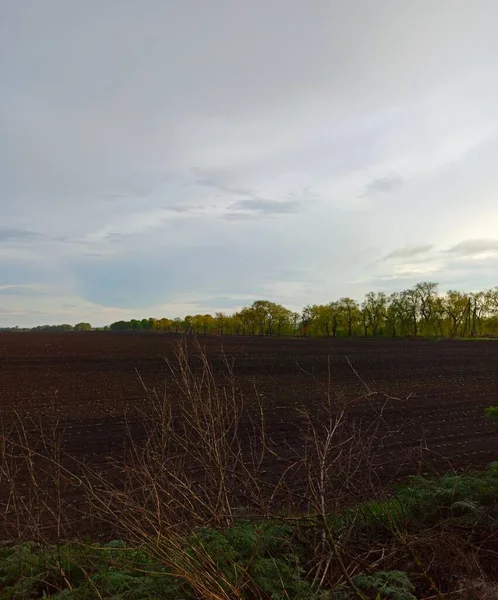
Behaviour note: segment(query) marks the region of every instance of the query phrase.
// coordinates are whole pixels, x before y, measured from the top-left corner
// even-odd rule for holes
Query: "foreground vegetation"
[[[150,546],[133,547],[120,540],[101,545],[79,542],[41,545],[29,542],[0,548],[0,600],[51,598],[86,600],[94,598],[148,600],[170,600],[204,598],[332,599],[345,600],[355,598],[414,600],[424,595],[442,597],[451,592],[466,590],[470,596],[479,592],[484,599],[486,587],[482,575],[490,557],[497,565],[498,462],[485,473],[460,475],[450,474],[438,479],[412,477],[387,500],[366,502],[335,515],[328,515],[326,527],[313,515],[266,520],[240,520],[226,528],[197,527],[185,541],[183,548],[174,547],[161,549],[165,554],[183,552],[184,575],[165,564]],[[317,577],[316,540],[325,531],[339,541],[344,548],[362,546],[362,556],[370,557],[368,562],[361,561],[347,582],[335,564],[337,576],[326,581]]]

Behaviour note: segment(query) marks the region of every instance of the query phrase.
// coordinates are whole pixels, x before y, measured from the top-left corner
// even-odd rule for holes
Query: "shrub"
[[[313,592],[310,585],[303,577],[303,570],[296,552],[296,545],[293,540],[293,527],[272,523],[243,522],[227,529],[200,529],[190,541],[188,552],[194,554],[198,558],[213,562],[217,572],[223,575],[228,589],[239,589],[241,598],[263,597],[274,600],[290,598],[311,600],[320,596]]]
[[[397,571],[392,571],[380,572],[366,575],[358,575],[353,578],[354,583],[358,590],[366,595],[366,598],[376,600],[416,600],[416,598],[412,593],[415,589],[405,572]],[[344,586],[338,586],[334,591],[334,598],[337,600],[353,600],[355,596],[352,591]]]
[[[490,406],[485,408],[485,413],[487,418],[493,421],[498,421],[498,406]]]
[[[154,600],[185,597],[180,583],[154,563],[142,551],[128,548],[121,542],[112,542],[106,546],[74,544],[69,543],[59,546],[41,547],[31,543],[0,549],[0,600],[27,600],[41,598],[55,598],[67,600],[89,600],[98,597],[120,600]]]

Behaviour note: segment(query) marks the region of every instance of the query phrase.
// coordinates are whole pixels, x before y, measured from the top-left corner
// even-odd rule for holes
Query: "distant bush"
[[[490,406],[486,408],[485,409],[485,413],[487,418],[494,421],[498,421],[498,406]]]

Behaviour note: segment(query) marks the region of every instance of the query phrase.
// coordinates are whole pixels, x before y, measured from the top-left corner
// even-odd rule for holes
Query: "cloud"
[[[22,285],[18,286],[12,285],[0,285],[0,296],[6,296],[37,297],[47,294],[47,291],[42,288],[42,286],[28,285]]]
[[[230,181],[226,173],[214,170],[193,169],[195,185],[215,189],[220,195],[221,199],[225,198],[225,206],[220,216],[228,220],[251,219],[258,216],[295,213],[302,209],[302,203],[300,199],[295,199],[296,189],[284,194],[289,197],[278,200],[261,197],[256,190],[246,187],[239,186]],[[233,196],[241,198],[233,202]]]
[[[475,257],[498,253],[498,240],[488,239],[472,239],[459,242],[445,251],[449,254],[468,257]]]
[[[21,229],[13,228],[0,228],[0,243],[7,242],[32,241],[36,241],[43,240],[44,236],[40,234],[33,231]]]
[[[239,306],[248,306],[258,299],[257,295],[251,296],[244,295],[240,296],[235,294],[230,296],[211,297],[204,299],[200,302],[200,306],[207,310],[215,308],[222,311],[229,309],[229,310]]]
[[[434,244],[426,244],[422,245],[410,245],[398,248],[386,255],[386,259],[402,259],[415,257],[427,253],[434,248]]]
[[[219,170],[195,168],[192,171],[194,178],[194,183],[198,186],[217,189],[217,191],[231,195],[242,196],[248,196],[252,197],[256,192],[252,189],[230,184],[228,180],[231,174]]]
[[[135,240],[135,249],[124,246],[117,255],[112,255],[102,258],[68,259],[67,267],[75,277],[78,294],[87,302],[102,306],[136,310],[176,302],[178,298],[192,302],[207,297],[237,296],[250,297],[257,294],[265,280],[279,279],[285,254],[298,265],[299,260],[288,243],[275,250],[270,244],[263,227],[249,223],[249,232],[233,231],[217,237],[216,232],[224,227],[215,221],[210,228],[201,222],[189,230],[197,239],[196,243],[170,248],[166,242],[147,244],[147,237]],[[258,245],[251,246],[245,238],[254,236],[253,227],[259,228],[261,235]],[[273,260],[265,260],[271,254]]]
[[[227,180],[227,174],[213,170],[209,171],[194,168],[195,184],[204,187],[217,190],[221,195],[227,199],[226,212],[224,211],[222,215],[225,219],[234,220],[248,218],[255,216],[272,215],[298,212],[302,207],[300,201],[292,198],[297,193],[294,190],[285,195],[290,197],[290,199],[275,200],[261,197],[256,190],[236,185]],[[230,202],[234,195],[242,198],[239,200]]]
[[[232,204],[227,208],[234,214],[239,214],[232,211],[241,211],[249,213],[255,213],[259,215],[267,215],[286,214],[298,212],[302,208],[299,202],[295,201],[278,201],[260,198],[260,199],[255,198],[253,199],[240,200]]]
[[[389,193],[398,188],[403,184],[403,180],[399,177],[386,177],[373,180],[365,187],[363,192],[363,196],[372,196],[378,194],[384,194]]]

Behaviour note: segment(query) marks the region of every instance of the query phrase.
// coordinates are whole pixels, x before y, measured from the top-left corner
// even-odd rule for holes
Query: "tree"
[[[444,300],[444,308],[449,321],[449,333],[450,337],[457,337],[461,332],[462,323],[466,323],[466,314],[468,313],[469,305],[469,297],[465,294],[456,290],[449,290],[446,294]]]
[[[241,325],[242,335],[255,335],[256,329],[257,328],[256,315],[253,307],[245,307],[240,311],[235,314]]]
[[[420,313],[423,321],[426,327],[426,333],[434,333],[437,335],[441,334],[442,326],[442,321],[444,317],[444,305],[441,298],[438,295],[438,284],[434,282],[420,282],[415,287],[415,292],[418,296],[419,300]]]
[[[90,323],[86,322],[80,322],[82,323],[78,323],[74,326],[74,330],[77,331],[91,331],[92,329],[92,327]]]
[[[275,304],[272,308],[274,315],[274,321],[276,329],[276,334],[280,335],[285,332],[289,332],[292,330],[293,314],[290,310],[279,304]]]
[[[253,303],[249,309],[244,309],[239,314],[244,321],[250,326],[251,330],[256,329],[260,335],[280,335],[285,328],[290,326],[292,319],[292,313],[283,306],[267,300],[258,300]]]
[[[363,320],[365,332],[367,336],[367,329],[370,328],[372,332],[372,336],[376,337],[379,329],[384,319],[386,304],[387,306],[387,298],[384,292],[379,293],[369,292],[366,296],[365,300],[362,305]]]
[[[489,312],[491,304],[491,297],[488,293],[480,291],[482,292],[471,293],[469,298],[470,328],[470,337],[476,337],[480,333],[483,316]]]
[[[195,328],[197,324],[195,317],[191,316],[192,315],[188,315],[184,318],[183,323],[183,327],[184,333],[189,334],[195,332]]]
[[[245,335],[245,324],[242,318],[239,313],[236,313],[229,318],[230,322],[230,325],[233,331],[236,335]]]
[[[336,337],[341,313],[339,302],[330,302],[329,304],[323,305],[314,305],[310,307],[312,317],[311,321],[313,325],[313,332],[319,335],[325,335],[328,337]]]
[[[420,300],[419,295],[416,289],[408,289],[400,293],[406,306],[409,315],[409,319],[411,323],[412,335],[416,337],[418,334],[418,328],[420,309]]]
[[[216,312],[215,317],[216,324],[217,328],[217,332],[219,335],[223,335],[225,330],[228,326],[228,319],[224,313],[220,312]]]
[[[173,326],[173,321],[167,318],[163,318],[156,320],[154,324],[154,330],[162,332],[166,332],[171,330]]]
[[[390,295],[385,313],[385,317],[391,329],[393,339],[399,334],[409,317],[409,308],[402,293],[401,292],[397,292]]]
[[[354,300],[348,297],[344,297],[339,300],[339,305],[344,317],[347,327],[348,337],[352,337],[353,333],[353,328],[359,323],[360,319],[360,309],[358,303]]]
[[[306,338],[308,332],[308,328],[313,321],[314,315],[312,306],[305,306],[301,314],[301,322],[303,334]]]
[[[301,319],[301,315],[297,312],[292,312],[290,317],[291,321],[292,331],[293,335],[295,335],[299,333],[299,327]]]
[[[206,334],[215,332],[217,326],[215,318],[212,315],[208,314],[204,314],[206,315],[202,315],[200,320],[202,325],[202,332],[205,336]]]
[[[274,316],[275,317],[271,302],[264,300],[258,300],[253,303],[251,307],[259,330],[259,335],[273,335]]]

